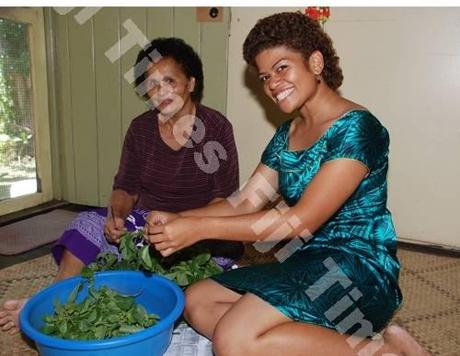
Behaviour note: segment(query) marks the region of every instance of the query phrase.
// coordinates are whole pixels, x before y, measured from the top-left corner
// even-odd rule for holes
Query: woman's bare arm
[[[328,220],[344,203],[353,193],[368,173],[368,168],[358,161],[343,159],[339,159],[324,164],[318,173],[307,187],[302,197],[295,206],[284,210],[273,209],[234,216],[185,216],[162,226],[157,226],[149,231],[151,242],[155,244],[156,248],[167,255],[203,239],[219,238],[223,240],[258,241],[292,238],[298,236],[308,236],[312,234]]]

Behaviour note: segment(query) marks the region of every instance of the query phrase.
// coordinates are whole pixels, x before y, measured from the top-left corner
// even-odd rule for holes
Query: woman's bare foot
[[[431,356],[431,354],[422,347],[407,331],[400,327],[396,325],[390,325],[385,331],[383,335],[384,340],[386,344],[391,346],[398,350],[402,351],[403,355],[408,356]]]
[[[20,299],[18,300],[8,300],[4,303],[0,312],[0,327],[2,331],[8,331],[11,336],[19,332],[19,314],[28,299]]]

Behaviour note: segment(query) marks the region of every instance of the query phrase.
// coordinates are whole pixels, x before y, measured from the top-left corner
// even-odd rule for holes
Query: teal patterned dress
[[[245,267],[219,274],[212,279],[239,293],[249,292],[259,296],[293,320],[314,324],[337,330],[342,333],[370,336],[379,331],[386,325],[402,301],[402,296],[398,286],[399,264],[396,254],[396,236],[390,213],[386,207],[387,199],[387,181],[389,137],[387,131],[369,111],[355,110],[345,114],[335,121],[323,135],[313,145],[306,149],[295,151],[288,150],[290,120],[280,126],[262,155],[262,163],[279,172],[279,192],[289,206],[295,205],[312,179],[326,162],[337,159],[355,159],[367,166],[369,172],[352,195],[343,205],[308,241],[303,242],[293,255],[281,262]]]

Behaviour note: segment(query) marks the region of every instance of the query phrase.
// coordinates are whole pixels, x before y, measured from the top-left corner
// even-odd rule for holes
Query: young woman
[[[371,337],[384,328],[403,299],[398,285],[399,263],[396,257],[396,236],[390,213],[386,208],[389,135],[378,119],[362,106],[340,96],[337,91],[343,78],[332,43],[319,24],[300,13],[279,13],[260,20],[247,36],[243,47],[245,60],[256,69],[265,93],[285,113],[298,112],[298,117],[281,125],[268,145],[249,183],[236,195],[215,205],[176,214],[152,212],[148,220],[152,226],[148,228],[148,240],[165,256],[200,240],[219,237],[224,240],[273,243],[272,239],[290,239],[281,262],[236,269],[197,283],[187,290],[185,317],[196,330],[212,340],[217,355],[356,355],[359,350],[361,355],[422,355],[426,352],[402,329],[395,326],[389,327],[380,341],[371,341]],[[262,207],[272,200],[275,192],[279,192],[286,203],[268,211]]]

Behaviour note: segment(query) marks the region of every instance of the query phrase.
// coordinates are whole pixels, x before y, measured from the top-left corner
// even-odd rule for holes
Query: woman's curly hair
[[[172,58],[181,68],[186,77],[189,79],[195,77],[195,87],[191,94],[191,98],[194,103],[199,103],[203,96],[204,84],[203,69],[202,62],[199,56],[192,47],[179,38],[170,37],[172,38],[157,38],[153,40],[143,49],[139,52],[134,69],[135,73],[135,86],[137,92],[145,93],[144,82],[147,76],[147,71],[149,62],[154,62],[157,57]],[[148,94],[144,94],[145,99],[148,99]]]
[[[343,78],[342,70],[339,65],[339,57],[337,56],[331,40],[321,27],[318,22],[299,12],[284,12],[269,16],[258,21],[247,36],[243,45],[243,55],[246,62],[255,67],[255,57],[263,50],[279,46],[285,46],[302,54],[307,61],[311,55],[316,49],[322,53],[324,60],[324,68],[322,73],[322,77],[326,83],[331,89],[336,90],[342,84]]]

